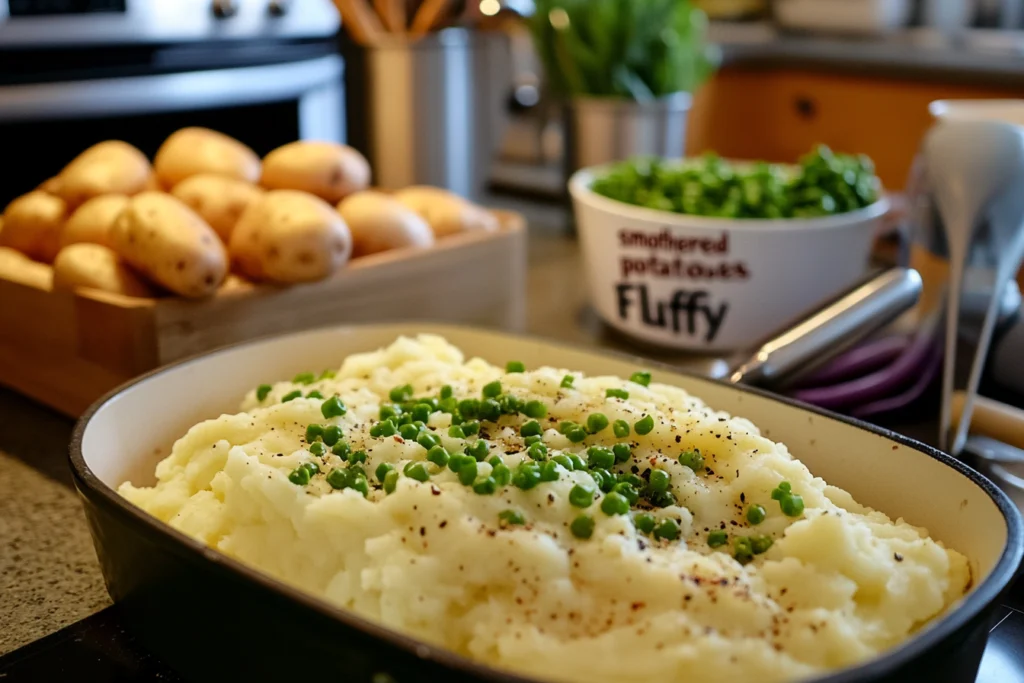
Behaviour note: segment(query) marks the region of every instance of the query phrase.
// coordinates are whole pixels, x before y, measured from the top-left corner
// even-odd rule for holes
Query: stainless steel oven
[[[344,141],[343,63],[335,47],[340,20],[330,0],[0,0],[0,142],[4,151],[0,206],[56,173],[74,154],[103,139],[123,139],[152,155],[168,133],[187,125],[209,126],[239,138],[262,154],[297,137]]]

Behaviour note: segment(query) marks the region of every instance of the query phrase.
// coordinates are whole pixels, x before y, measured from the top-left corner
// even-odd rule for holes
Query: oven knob
[[[236,14],[238,10],[238,6],[236,0],[213,0],[212,9],[214,16],[221,19],[230,17]]]
[[[290,3],[289,0],[270,0],[267,7],[267,11],[271,16],[278,17],[285,15],[288,12]]]

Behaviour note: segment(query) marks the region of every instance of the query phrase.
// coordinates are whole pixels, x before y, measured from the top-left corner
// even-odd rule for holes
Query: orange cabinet
[[[885,187],[902,190],[922,136],[932,122],[927,108],[930,101],[946,98],[1024,97],[1024,88],[1005,88],[911,80],[783,68],[776,69],[738,66],[724,68],[696,97],[688,132],[688,153],[700,153],[711,149],[726,157],[792,162],[820,141],[839,151],[865,153],[874,159]]]

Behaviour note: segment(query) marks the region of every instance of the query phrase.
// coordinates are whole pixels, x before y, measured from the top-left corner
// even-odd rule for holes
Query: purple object
[[[900,394],[855,408],[849,411],[849,415],[863,419],[906,408],[921,398],[938,376],[942,363],[943,352],[936,342],[921,375],[912,386]]]
[[[907,348],[911,343],[911,337],[899,335],[887,337],[866,343],[842,354],[798,382],[797,386],[801,389],[826,386],[855,379],[880,369],[896,360]]]

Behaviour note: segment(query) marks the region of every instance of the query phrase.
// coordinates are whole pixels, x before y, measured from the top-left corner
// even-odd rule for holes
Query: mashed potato
[[[971,579],[965,557],[928,538],[927,532],[864,507],[845,492],[825,483],[747,421],[715,411],[681,389],[612,377],[589,377],[549,367],[509,373],[462,353],[439,337],[401,338],[385,350],[349,357],[338,372],[254,389],[237,413],[193,426],[158,467],[153,488],[121,487],[123,496],[183,532],[303,590],[394,628],[502,668],[556,681],[685,681],[689,683],[792,681],[862,661],[901,642],[963,595]],[[380,427],[381,406],[408,399],[407,384],[415,397],[434,397],[444,410],[431,412],[419,435],[392,433],[399,416]],[[482,394],[493,394],[506,415],[462,427],[449,429],[465,413],[493,411],[479,404]],[[531,455],[519,430],[542,410],[547,413],[524,431],[544,431]],[[616,463],[593,474],[614,444],[630,444],[628,460],[621,445]],[[462,452],[483,438],[488,449],[473,459]],[[348,410],[341,416],[323,405],[336,395]],[[459,473],[439,463],[455,455]]]

